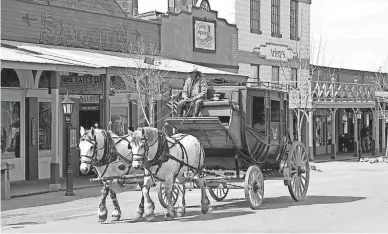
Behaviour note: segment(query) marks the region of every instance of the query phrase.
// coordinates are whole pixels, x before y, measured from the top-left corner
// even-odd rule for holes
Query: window
[[[277,66],[272,66],[272,81],[279,82],[279,67]]]
[[[251,0],[250,3],[250,25],[251,33],[256,33],[260,34],[262,33],[260,29],[260,0]]]
[[[252,112],[252,127],[260,132],[264,133],[265,135],[266,131],[266,127],[265,110],[265,101],[264,97],[253,97]]]
[[[291,0],[290,5],[290,39],[293,40],[298,40],[298,2],[295,0]]]
[[[3,68],[1,71],[1,88],[8,87],[20,87],[20,82],[17,74],[15,70],[11,69]]]
[[[252,77],[253,79],[257,79],[257,82],[261,81],[260,80],[260,74],[259,76],[260,72],[260,66],[258,65],[251,65],[252,69]]]
[[[14,101],[1,101],[1,152],[2,158],[20,158],[20,117],[21,119],[20,112],[20,102]]]
[[[297,88],[297,84],[298,78],[297,72],[298,72],[296,68],[291,68],[291,83],[290,85],[295,88]]]
[[[271,0],[271,36],[281,38],[282,36],[280,33],[280,1],[282,0]]]
[[[281,101],[271,100],[271,122],[280,122],[281,113],[280,102]]]
[[[51,148],[51,102],[39,102],[39,150],[50,150]]]

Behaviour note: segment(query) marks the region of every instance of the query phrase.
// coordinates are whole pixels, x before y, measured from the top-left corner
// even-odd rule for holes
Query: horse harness
[[[188,164],[188,156],[187,152],[185,148],[180,141],[186,137],[186,134],[179,138],[172,138],[174,142],[169,141],[163,131],[158,131],[158,138],[153,144],[149,145],[146,138],[140,139],[144,141],[144,154],[133,154],[133,161],[143,161],[143,168],[150,170],[149,169],[154,166],[157,166],[155,173],[150,172],[152,177],[154,177],[161,181],[165,181],[163,179],[156,177],[159,171],[164,163],[171,159],[179,163],[180,165],[179,169],[174,176],[174,181],[183,167],[185,166],[197,173],[200,171],[199,165],[198,164],[198,169]],[[179,145],[181,149],[182,159],[180,160],[169,153],[169,150],[177,144]],[[150,160],[146,160],[146,156],[148,155],[149,148],[156,144],[158,142],[159,142],[157,150],[154,159]],[[199,161],[200,165],[202,154],[202,150]],[[135,158],[135,156],[139,156],[142,158]],[[170,146],[168,146],[168,143],[173,144]]]
[[[86,135],[82,136],[76,147],[79,148],[79,143],[82,141],[87,141],[93,145],[93,156],[83,155],[81,156],[81,163],[85,163],[95,167],[99,167],[106,166],[105,170],[100,177],[103,177],[107,170],[108,166],[119,158],[120,161],[123,161],[129,165],[126,175],[128,173],[132,165],[132,161],[131,161],[119,153],[115,147],[120,142],[125,139],[129,143],[125,136],[121,137],[121,138],[118,142],[114,143],[113,139],[110,133],[105,131],[101,131],[104,137],[104,148],[98,148],[98,143],[95,135],[93,140],[89,137],[85,138]],[[98,161],[97,156],[98,151],[104,149],[103,157]],[[90,161],[86,161],[82,160],[82,157],[90,158]]]

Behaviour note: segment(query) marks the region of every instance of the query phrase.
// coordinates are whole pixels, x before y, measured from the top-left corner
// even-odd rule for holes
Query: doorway
[[[101,127],[100,118],[100,111],[98,110],[80,110],[79,115],[79,123],[81,128],[81,126],[85,128],[85,129],[89,129],[92,127],[97,123],[99,127],[100,125]]]

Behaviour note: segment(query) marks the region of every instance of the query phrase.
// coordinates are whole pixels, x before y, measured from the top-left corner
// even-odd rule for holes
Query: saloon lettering
[[[62,83],[66,83],[89,84],[101,84],[101,77],[95,77],[87,76],[83,77],[79,76],[61,76],[61,81]]]
[[[41,20],[42,26],[41,30],[40,41],[44,43],[58,45],[62,45],[72,47],[76,47],[98,49],[102,49],[118,51],[126,51],[129,45],[129,41],[128,39],[132,33],[129,32],[124,22],[108,28],[84,28],[66,21],[57,19],[56,13],[44,11],[41,15]],[[139,40],[141,34],[135,29],[136,40]]]

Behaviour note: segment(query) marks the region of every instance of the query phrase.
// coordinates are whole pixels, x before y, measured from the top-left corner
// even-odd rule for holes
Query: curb
[[[358,158],[353,158],[355,159],[351,158],[353,159],[337,159],[333,160],[329,159],[325,160],[313,161],[313,163],[318,163],[333,162],[347,161],[351,161],[356,160],[358,161]]]
[[[41,191],[32,192],[16,194],[11,195],[11,198],[14,198],[23,197],[37,195],[49,193],[59,192],[62,191],[62,192],[67,190],[62,188],[56,191],[45,190]],[[88,186],[83,186],[75,188],[72,190],[77,190],[89,188],[98,187],[102,185],[90,185]]]

